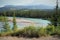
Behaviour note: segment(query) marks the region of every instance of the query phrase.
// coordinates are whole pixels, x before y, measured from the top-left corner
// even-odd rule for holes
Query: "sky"
[[[6,5],[38,5],[43,4],[44,5],[55,6],[56,4],[56,0],[0,0],[0,7],[2,7]],[[60,0],[59,1],[59,7],[60,5]]]

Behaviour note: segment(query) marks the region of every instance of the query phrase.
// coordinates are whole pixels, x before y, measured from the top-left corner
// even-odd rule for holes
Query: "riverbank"
[[[18,37],[14,37],[8,36],[6,37],[0,37],[0,40],[60,40],[60,37],[54,36],[45,37],[35,38],[28,38]]]
[[[16,18],[17,25],[21,26],[21,24],[25,26],[27,25],[30,26],[28,25],[40,26],[41,27],[42,26],[46,27],[47,25],[51,23],[50,21],[41,19],[29,18],[17,17]],[[13,17],[8,17],[8,20],[11,22],[13,22]],[[23,26],[22,25],[22,27],[23,27]]]
[[[29,20],[26,20],[22,18],[16,18],[16,22],[28,23],[33,23],[33,24],[35,23]],[[13,18],[9,18],[8,16],[8,19],[11,23],[13,20]]]

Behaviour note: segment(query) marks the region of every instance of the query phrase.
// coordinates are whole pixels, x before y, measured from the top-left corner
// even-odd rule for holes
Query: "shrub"
[[[6,33],[6,31],[2,31],[0,32],[0,36],[11,36],[12,32],[13,34],[12,29],[11,31],[7,31]]]
[[[58,34],[60,37],[60,26],[58,26],[55,28],[55,32],[57,36]]]
[[[0,21],[4,21],[4,16],[1,15],[0,17]]]
[[[38,36],[37,33],[37,29],[33,26],[28,26],[30,27],[26,27],[21,31],[23,31],[23,35],[27,37],[37,37]]]
[[[12,35],[14,36],[18,36],[29,37],[38,37],[51,35],[55,33],[55,27],[53,26],[49,26],[45,28],[41,27],[37,28],[33,26],[28,26],[30,27],[25,27],[24,29],[20,29],[20,30],[14,33],[14,31]]]
[[[46,27],[46,31],[48,35],[53,35],[55,32],[55,28],[52,24],[52,26],[48,26]]]
[[[37,30],[38,32],[39,37],[43,36],[47,36],[46,31],[46,29],[42,27],[41,27]]]
[[[2,31],[0,32],[0,36],[11,36],[9,35],[13,36],[22,37],[20,36],[25,37],[38,37],[51,35],[59,35],[60,37],[60,27],[58,26],[59,27],[49,26],[45,27],[47,28],[39,27],[39,28],[32,26],[28,26],[30,27],[25,27],[24,29],[20,29],[16,31],[15,32],[11,30],[12,31]]]
[[[15,33],[17,31],[17,27],[15,15],[15,13],[14,11],[13,18],[13,28],[12,28]]]

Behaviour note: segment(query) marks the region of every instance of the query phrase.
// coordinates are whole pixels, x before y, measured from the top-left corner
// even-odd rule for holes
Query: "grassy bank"
[[[60,36],[60,27],[58,26],[59,27],[49,26],[45,27],[47,28],[39,27],[39,28],[32,26],[28,26],[30,27],[25,27],[24,29],[20,29],[16,31],[10,30],[12,31],[4,32],[0,32],[0,37],[3,36],[10,36],[23,37],[38,37],[47,36],[51,36],[56,35]]]
[[[32,26],[26,27],[22,29],[18,29],[17,27],[15,15],[15,13],[14,11],[13,18],[13,25],[12,30],[10,27],[8,22],[8,18],[7,18],[5,13],[5,16],[1,16],[0,19],[3,23],[4,22],[3,28],[4,29],[0,30],[1,32],[0,33],[0,37],[5,36],[10,36],[23,37],[40,37],[45,36],[43,37],[47,36],[51,36],[56,35],[60,36],[60,26],[49,25],[46,27],[36,27]]]

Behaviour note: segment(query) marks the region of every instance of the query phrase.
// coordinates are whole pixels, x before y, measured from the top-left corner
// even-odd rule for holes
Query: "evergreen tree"
[[[3,23],[4,19],[4,18],[1,14],[0,18],[0,22],[1,20]]]
[[[4,11],[4,28],[3,26],[4,31],[9,32],[11,31],[8,21],[8,17],[7,19],[6,14]]]
[[[17,31],[17,27],[15,15],[15,13],[14,11],[13,18],[13,28],[12,28],[15,33]]]
[[[58,23],[58,0],[56,2],[56,11],[54,17],[54,26],[59,26],[57,25]]]

